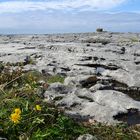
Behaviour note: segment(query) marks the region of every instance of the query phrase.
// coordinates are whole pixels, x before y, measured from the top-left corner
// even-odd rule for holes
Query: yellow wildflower
[[[19,121],[21,118],[20,114],[14,113],[13,112],[10,116],[11,121],[13,121],[15,123],[19,123]]]
[[[36,109],[37,111],[41,111],[41,106],[40,105],[36,105]]]
[[[20,108],[17,108],[13,111],[15,111],[15,113],[20,115],[21,113],[21,112]]]

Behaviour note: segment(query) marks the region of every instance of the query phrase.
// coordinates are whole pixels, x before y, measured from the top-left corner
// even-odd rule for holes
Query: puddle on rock
[[[140,124],[140,111],[139,111],[136,109],[128,109],[128,113],[119,113],[118,115],[114,116],[114,119],[120,121],[127,123],[129,126],[133,125]]]

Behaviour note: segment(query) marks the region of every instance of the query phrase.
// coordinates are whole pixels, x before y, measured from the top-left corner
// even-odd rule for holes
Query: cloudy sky
[[[0,0],[0,33],[3,34],[18,34],[16,33],[24,34],[41,33],[39,34],[50,33],[54,33],[75,32],[91,32],[95,31],[97,27],[103,27],[105,30],[119,32],[140,32],[140,0]]]

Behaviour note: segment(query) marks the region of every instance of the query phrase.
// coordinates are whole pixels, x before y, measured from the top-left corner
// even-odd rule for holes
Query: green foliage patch
[[[53,75],[55,76],[51,76],[47,78],[47,81],[49,84],[57,82],[64,83],[64,77],[63,77],[59,75]]]

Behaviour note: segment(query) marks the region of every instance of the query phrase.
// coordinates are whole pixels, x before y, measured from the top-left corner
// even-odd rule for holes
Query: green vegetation
[[[52,105],[49,105],[45,102],[36,94],[38,86],[39,87],[41,87],[38,82],[39,78],[39,73],[35,72],[26,72],[26,73],[21,69],[17,69],[11,72],[11,70],[7,67],[5,68],[4,68],[0,74],[0,99],[1,97],[0,104],[1,108],[0,113],[0,136],[5,137],[12,140],[21,139],[28,139],[26,138],[33,139],[48,139],[50,140],[55,138],[58,139],[73,139],[80,135],[80,134],[85,133],[86,129],[63,115],[57,108]],[[55,75],[52,79],[56,81],[62,81],[61,77],[56,76]],[[17,111],[18,109],[20,113],[16,113]]]
[[[107,126],[106,124],[97,123],[99,124],[96,124],[90,127],[90,131],[98,138],[100,139],[98,140],[139,140],[140,138],[140,127],[135,126],[133,127],[129,127],[125,124],[119,124],[115,126],[109,125],[111,126]]]
[[[59,75],[56,75],[48,77],[47,81],[49,84],[57,82],[64,83],[64,77],[63,77]]]
[[[131,42],[139,42],[138,38],[130,38]]]
[[[78,123],[71,119],[65,116],[63,112],[53,105],[48,103],[41,99],[37,92],[38,88],[42,88],[42,84],[38,82],[43,76],[41,78],[41,73],[35,71],[31,71],[27,72],[23,71],[22,68],[18,68],[15,70],[11,70],[11,67],[1,64],[0,67],[0,107],[0,137],[6,138],[9,140],[18,140],[16,139],[25,140],[74,140],[80,135],[87,133],[89,133],[95,136],[100,140],[140,140],[140,127],[129,127],[126,125],[122,124],[115,126],[108,126],[104,124],[95,123],[92,125],[89,123]],[[64,78],[58,75],[56,75],[51,77],[51,76],[47,79],[48,83],[59,82],[64,82]]]
[[[26,57],[29,59],[25,59],[23,62],[19,62],[13,63],[8,62],[4,65],[11,67],[9,66],[16,66],[20,67],[30,64],[31,65],[35,65],[36,63],[35,59],[34,61],[33,58],[29,57]],[[1,69],[1,65],[0,63],[0,67]]]

